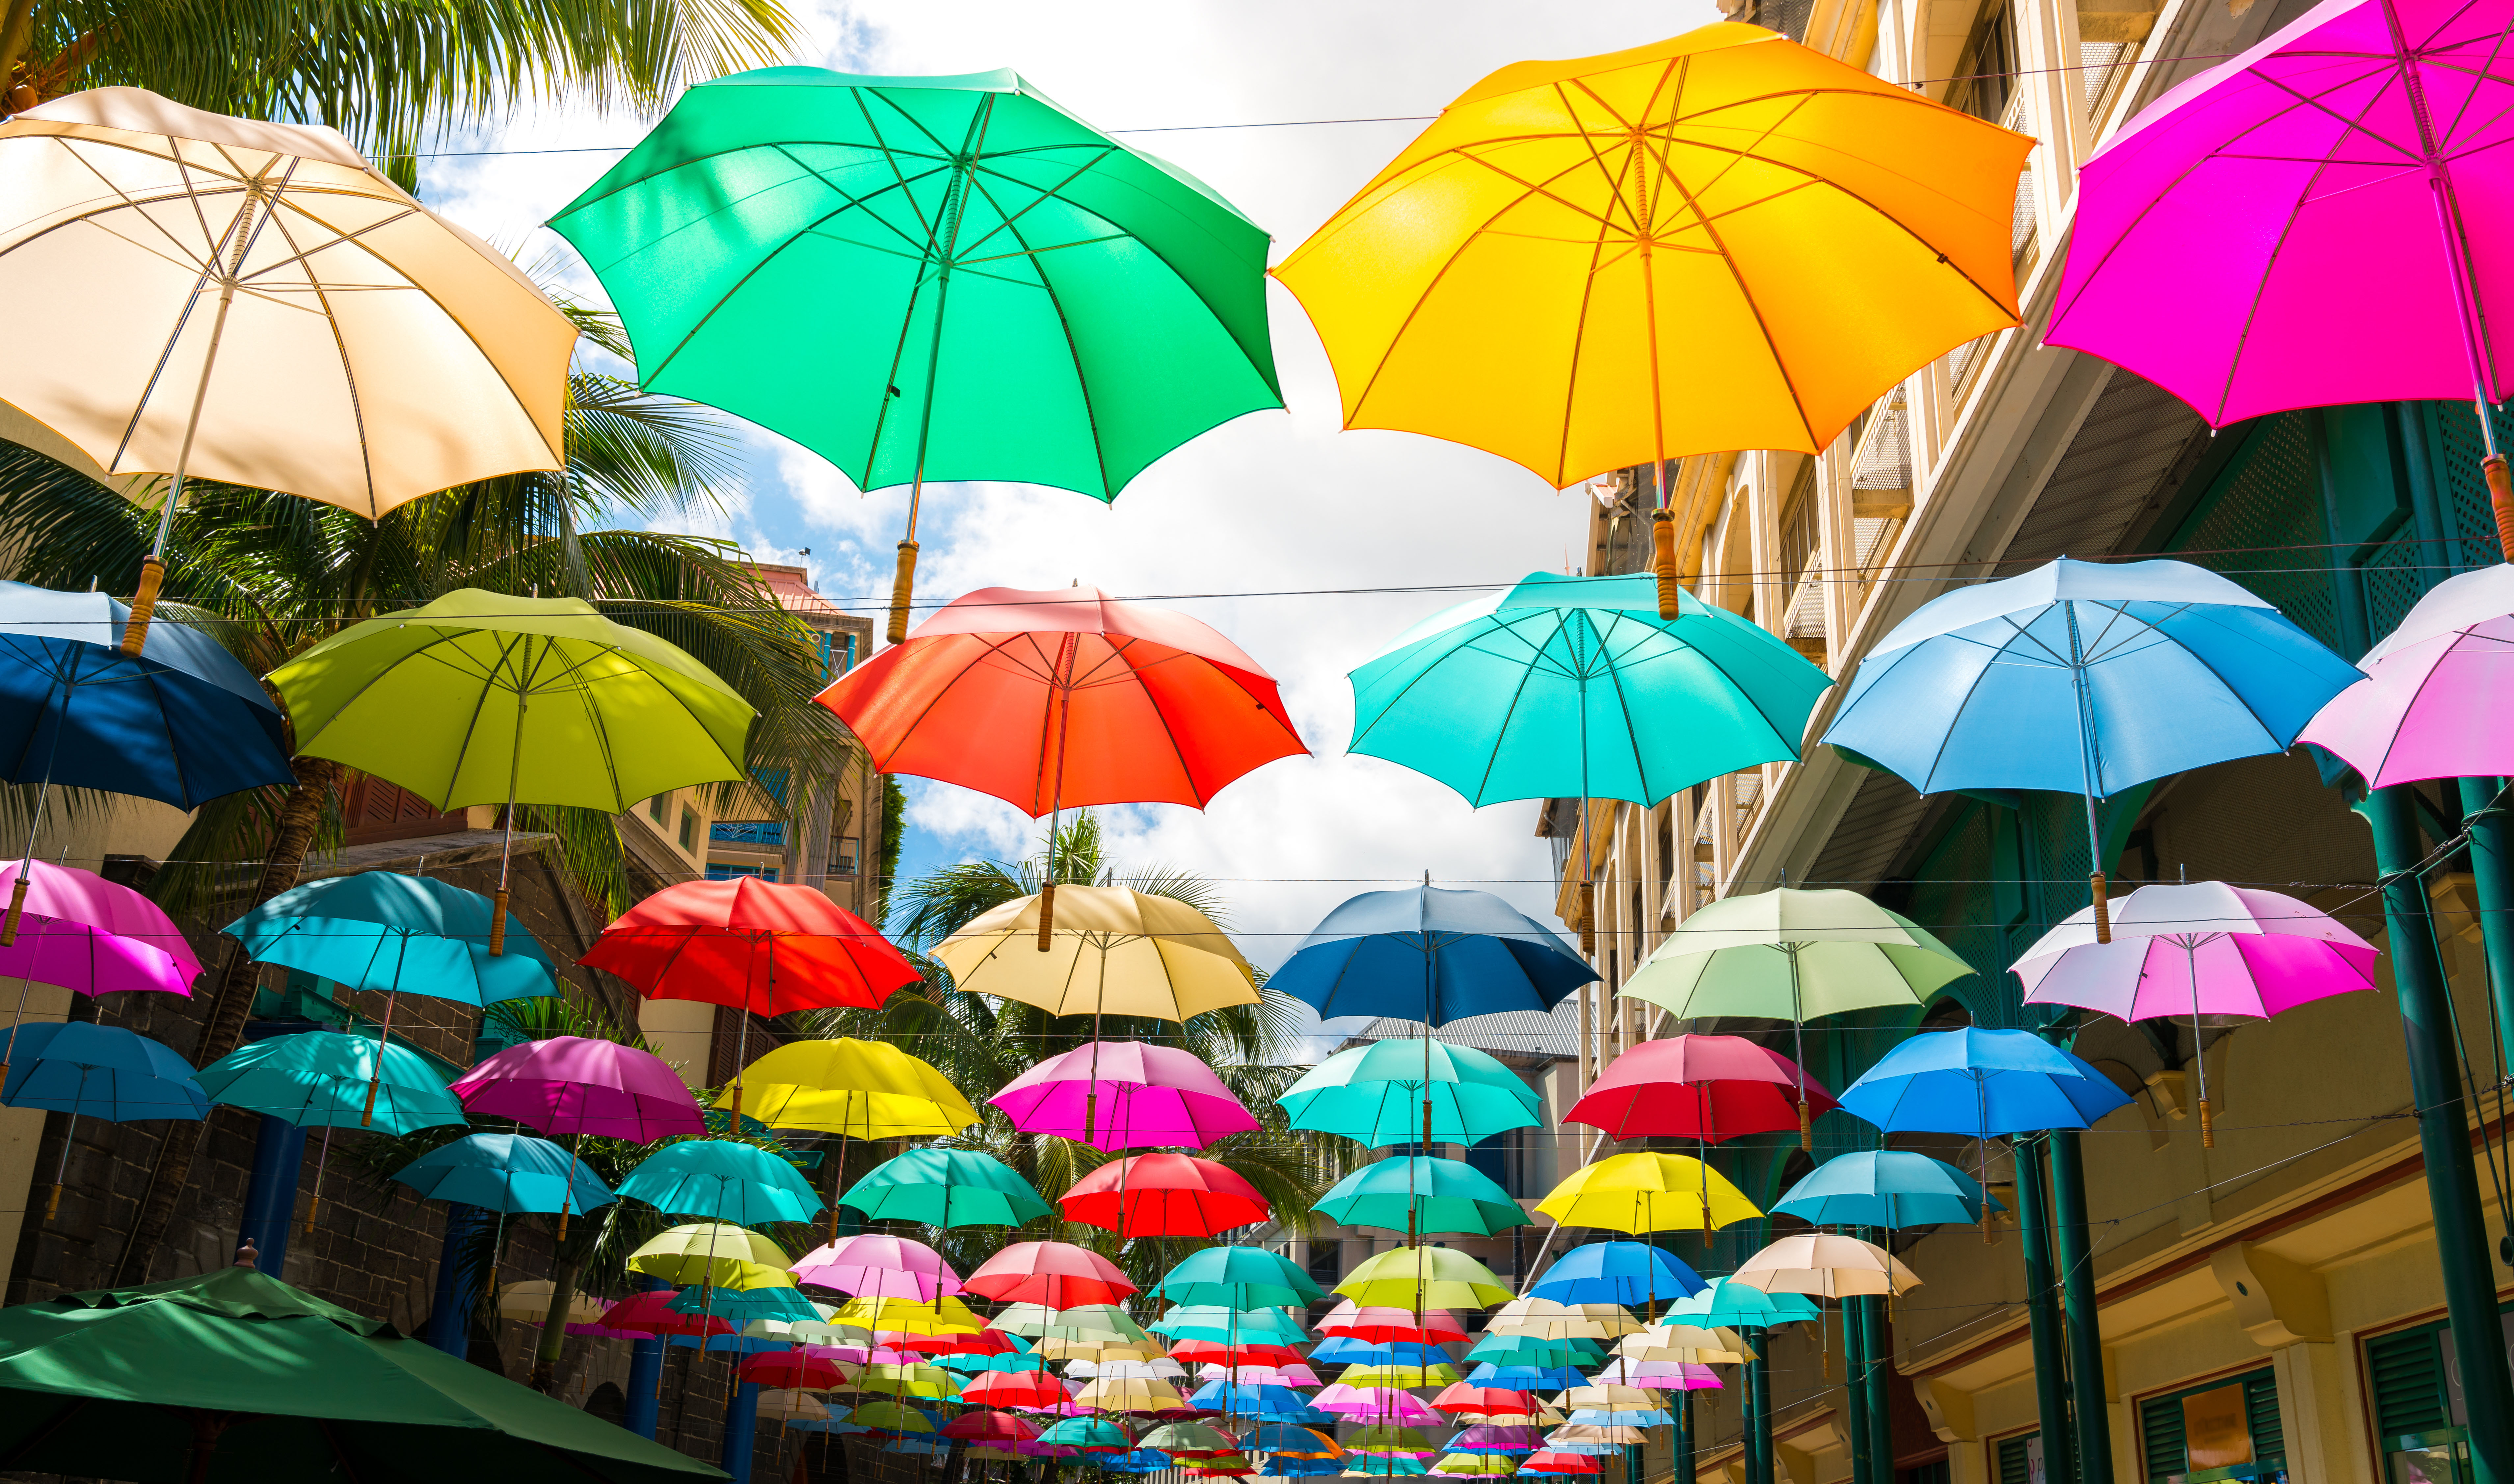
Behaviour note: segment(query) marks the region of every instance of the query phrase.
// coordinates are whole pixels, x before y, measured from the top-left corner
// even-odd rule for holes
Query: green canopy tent
[[[64,1295],[0,1309],[0,1470],[194,1484],[324,1478],[370,1484],[441,1484],[453,1478],[540,1476],[657,1484],[727,1477],[720,1471],[242,1265],[142,1286]]]

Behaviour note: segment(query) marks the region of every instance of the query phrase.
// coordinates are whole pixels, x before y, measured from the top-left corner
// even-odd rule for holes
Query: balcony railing
[[[710,826],[710,844],[757,850],[783,850],[786,846],[786,824],[782,822],[716,822]]]

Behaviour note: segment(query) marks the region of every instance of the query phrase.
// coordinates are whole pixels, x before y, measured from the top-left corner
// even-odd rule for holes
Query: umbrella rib
[[[1045,269],[1033,259],[1030,264],[1038,277],[1038,286],[1045,292],[1072,363],[1076,391],[1082,402],[1093,452],[1103,489],[1111,483],[1105,440],[1101,436],[1097,409],[1062,296],[1048,277]],[[980,171],[971,170],[970,188],[980,194],[1003,217],[999,226],[1029,253],[1029,243],[1016,223],[1021,213],[1003,216],[1001,204],[979,181]],[[1087,165],[1058,184],[1060,188],[1091,167]],[[1045,194],[1023,209],[1025,213],[1048,198]],[[979,239],[981,245],[993,232],[990,232]],[[1113,490],[1109,498],[1113,501],[1116,492]]]
[[[514,636],[500,634],[498,642],[498,662],[480,679],[470,714],[464,727],[461,744],[453,750],[451,765],[438,800],[439,808],[450,808],[461,774],[462,766],[478,732],[487,699],[496,687],[497,676],[504,671]],[[458,636],[449,635],[423,647],[421,654],[440,643],[453,643]],[[378,672],[376,680],[397,665]],[[519,718],[520,726],[520,691],[518,691]]]
[[[376,486],[374,459],[367,432],[357,380],[340,326],[321,282],[308,265],[306,276],[308,285],[320,307],[319,311],[330,334],[339,361],[349,403],[371,520],[379,519],[383,513]],[[287,262],[302,262],[306,256],[288,225],[281,221],[276,228],[295,256],[258,271],[256,277]],[[394,217],[386,221],[400,221],[404,217]],[[272,211],[273,220],[277,221],[278,212]]]
[[[1572,431],[1574,408],[1580,384],[1578,369],[1591,303],[1611,221],[1602,214],[1598,219],[1598,231],[1591,248],[1589,273],[1584,276],[1569,356],[1570,375],[1566,378],[1561,424],[1552,483],[1569,463],[1568,449]],[[1621,201],[1621,192],[1616,188],[1614,176],[1599,153],[1594,137],[1584,131],[1579,136],[1614,200]],[[1569,112],[1569,100],[1559,82],[1554,89]]]
[[[978,180],[992,173],[1007,183],[1034,193],[1034,198],[1015,212],[1005,213],[992,192],[984,192],[991,204],[997,207],[999,221],[968,245],[972,249],[982,248],[997,233],[1007,233],[1022,241],[1015,223],[1052,198],[1105,222],[1106,218],[1062,197],[1059,192],[1114,154],[1121,152],[1122,146],[1112,143],[1093,157],[1076,166],[1053,185],[1039,186],[1006,173],[987,171],[983,159],[971,161],[969,178],[972,189],[978,189]],[[957,265],[964,261],[955,247],[953,261]]]

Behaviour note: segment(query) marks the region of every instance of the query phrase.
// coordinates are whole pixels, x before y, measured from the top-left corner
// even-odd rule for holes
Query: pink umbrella
[[[1627,1358],[1618,1358],[1592,1377],[1592,1384],[1619,1384],[1661,1390],[1720,1389],[1723,1386],[1710,1366],[1692,1363],[1656,1361],[1635,1362]]]
[[[1465,1428],[1447,1442],[1451,1450],[1481,1449],[1532,1452],[1541,1446],[1544,1435],[1542,1429],[1534,1426],[1514,1426],[1485,1424],[1476,1424]]]
[[[1278,1385],[1293,1387],[1317,1387],[1325,1384],[1308,1365],[1299,1363],[1275,1367],[1253,1366],[1231,1367],[1209,1362],[1198,1368],[1197,1379],[1199,1383],[1236,1380],[1242,1386]]]
[[[1208,1066],[1187,1051],[1141,1043],[1094,1041],[1031,1067],[988,1101],[1005,1112],[1017,1130],[1083,1141],[1106,1152],[1152,1145],[1200,1148],[1229,1134],[1256,1130],[1260,1125]]]
[[[2514,774],[2514,567],[2501,564],[2453,577],[2426,593],[2394,630],[2367,653],[2358,665],[2371,677],[2344,690],[2324,706],[2298,737],[2340,756],[2374,787],[2443,778],[2483,778]]]
[[[562,1036],[508,1047],[475,1065],[449,1088],[469,1112],[516,1119],[553,1136],[591,1136],[644,1143],[680,1135],[701,1135],[706,1131],[694,1095],[669,1063],[647,1052],[597,1037]]]
[[[925,1303],[963,1292],[961,1280],[933,1247],[906,1238],[873,1234],[842,1237],[807,1253],[790,1268],[797,1283],[829,1288],[858,1298],[894,1298]]]
[[[2276,892],[2206,882],[2141,887],[2114,904],[2111,943],[2096,943],[2089,906],[2048,932],[2013,967],[2026,988],[2025,1003],[2073,1005],[2130,1021],[2190,1015],[2197,1032],[2202,1015],[2265,1018],[2318,998],[2374,987],[2372,973],[2380,951],[2327,914]],[[2199,1100],[2204,1144],[2214,1146],[2203,1060]]]
[[[2328,0],[2267,40],[2171,90],[2089,158],[2082,173],[2070,251],[2047,341],[2110,359],[2173,391],[2215,426],[2295,407],[2476,396],[2500,540],[2514,554],[2514,496],[2485,405],[2514,390],[2514,255],[2507,246],[2514,223],[2514,115],[2497,104],[2514,81],[2513,0]]]
[[[1353,1387],[1338,1384],[1325,1387],[1313,1399],[1312,1406],[1341,1416],[1375,1423],[1401,1425],[1439,1425],[1447,1421],[1409,1391],[1391,1387]]]
[[[13,894],[23,871],[27,890],[16,939],[0,948],[0,976],[20,978],[20,992],[12,1029],[20,1023],[30,985],[38,982],[88,995],[142,990],[186,994],[203,968],[179,928],[146,897],[90,872],[32,861],[0,866],[0,885]],[[5,1077],[8,1063],[0,1059],[0,1077]]]
[[[1019,1242],[1001,1249],[965,1279],[966,1291],[1000,1302],[1039,1304],[1053,1309],[1120,1303],[1138,1290],[1124,1272],[1100,1255],[1074,1244],[1049,1241]]]

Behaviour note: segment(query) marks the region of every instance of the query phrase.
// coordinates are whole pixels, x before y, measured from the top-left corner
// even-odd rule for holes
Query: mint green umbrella
[[[549,223],[584,256],[625,319],[645,388],[711,404],[790,436],[830,460],[862,489],[912,485],[888,637],[904,639],[921,486],[925,479],[1038,483],[1109,501],[1153,461],[1222,421],[1281,404],[1268,336],[1264,284],[1268,235],[1199,180],[1093,130],[1008,69],[954,76],[882,78],[792,65],[744,72],[691,88],[655,131]]]
[[[914,1148],[872,1169],[849,1187],[838,1203],[860,1211],[868,1219],[908,1221],[946,1228],[978,1225],[1017,1226],[1035,1217],[1053,1215],[1055,1211],[1016,1172],[990,1156],[975,1151]]]

